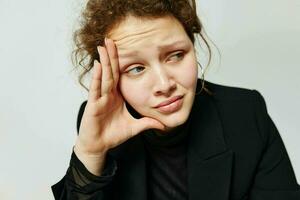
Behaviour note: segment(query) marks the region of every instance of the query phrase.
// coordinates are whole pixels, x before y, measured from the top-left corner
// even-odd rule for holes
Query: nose
[[[167,96],[170,96],[174,90],[175,88],[176,90],[176,84],[167,71],[162,69],[160,66],[158,70],[157,68],[155,75],[157,78],[155,79],[154,86],[154,92],[155,96],[163,95]]]

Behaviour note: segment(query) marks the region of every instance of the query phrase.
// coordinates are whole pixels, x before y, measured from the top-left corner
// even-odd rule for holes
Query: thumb
[[[134,129],[136,130],[136,133],[139,133],[145,130],[150,129],[156,129],[163,130],[165,129],[165,125],[163,124],[159,121],[155,119],[148,117],[144,117],[140,119],[137,119],[137,123],[136,121]]]

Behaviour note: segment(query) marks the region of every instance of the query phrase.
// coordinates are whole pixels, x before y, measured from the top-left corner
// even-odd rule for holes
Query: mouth
[[[180,96],[175,96],[161,103],[154,107],[155,108],[160,112],[166,114],[171,113],[177,111],[182,107],[183,101],[183,95],[178,95]]]

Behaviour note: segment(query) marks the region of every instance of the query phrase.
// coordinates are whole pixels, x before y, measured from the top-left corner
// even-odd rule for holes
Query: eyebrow
[[[160,50],[169,49],[175,46],[180,45],[186,43],[186,41],[184,40],[179,40],[170,44],[167,44],[158,46],[159,51]]]
[[[186,41],[184,40],[179,40],[178,41],[168,44],[160,45],[159,44],[158,49],[161,50],[169,49],[176,46],[186,43]],[[121,54],[119,54],[119,57],[129,57],[136,56],[138,55],[138,51],[134,50],[133,51]]]

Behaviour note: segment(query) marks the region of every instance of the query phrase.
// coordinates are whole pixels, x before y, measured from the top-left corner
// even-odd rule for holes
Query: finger
[[[102,75],[101,80],[102,78],[101,87],[101,96],[103,96],[107,94],[112,90],[113,86],[113,79],[110,62],[109,59],[106,49],[107,48],[101,47],[103,46],[98,46],[98,52],[100,55],[100,61],[102,69]]]
[[[101,64],[96,60],[94,60],[94,67],[93,65],[94,70],[93,74],[92,79],[89,90],[89,95],[88,99],[94,101],[96,101],[101,95],[101,75],[102,71],[101,68]]]
[[[160,122],[159,121],[152,118],[146,117],[144,117],[140,119],[135,119],[136,121],[133,126],[134,134],[137,134],[145,130],[150,129],[154,129],[165,130],[165,125]]]
[[[107,49],[108,55],[110,60],[112,73],[114,82],[114,87],[116,87],[118,83],[119,77],[119,63],[117,49],[115,44],[112,39],[106,38],[105,37],[105,42]]]

